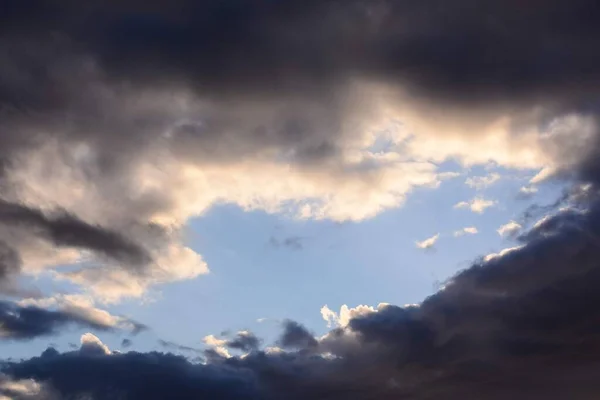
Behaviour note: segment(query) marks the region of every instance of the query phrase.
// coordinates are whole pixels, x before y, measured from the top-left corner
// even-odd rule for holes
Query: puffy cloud
[[[515,237],[521,230],[524,227],[515,221],[512,221],[512,220],[498,228],[497,231],[500,236],[507,237]]]
[[[436,243],[439,238],[439,233],[433,236],[422,241],[419,241],[415,242],[415,243],[418,248],[427,250],[428,249],[432,249],[433,247]]]
[[[91,333],[85,333],[80,337],[81,346],[79,352],[87,354],[97,354],[108,355],[112,354],[109,348],[96,336]]]
[[[480,176],[470,177],[465,180],[465,184],[470,187],[480,190],[492,185],[502,177],[497,173],[492,173],[486,176]]]
[[[536,194],[538,191],[537,187],[531,186],[524,186],[519,189],[518,197],[524,199],[529,198]]]
[[[481,197],[476,197],[469,201],[463,201],[456,204],[454,208],[458,209],[467,208],[471,210],[472,212],[476,213],[481,214],[488,208],[495,206],[498,203],[494,200],[487,200]]]
[[[453,233],[454,237],[458,237],[466,235],[473,235],[478,233],[478,229],[475,227],[465,227],[464,229],[458,230]]]

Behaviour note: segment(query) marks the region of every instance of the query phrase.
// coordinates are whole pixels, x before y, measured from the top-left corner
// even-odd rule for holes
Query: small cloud
[[[415,242],[417,247],[421,249],[430,249],[434,246],[437,241],[439,237],[439,233],[433,236],[422,241],[419,241]]]
[[[291,237],[284,238],[280,240],[274,237],[270,237],[269,244],[275,248],[283,247],[287,248],[291,250],[302,250],[304,247],[304,242],[303,244],[304,239],[303,237],[295,236],[289,236]]]
[[[499,180],[502,177],[497,173],[492,173],[486,176],[480,176],[470,177],[466,179],[465,184],[470,187],[479,190],[483,189],[490,186]]]
[[[89,332],[82,335],[80,340],[81,346],[79,351],[82,353],[91,354],[99,354],[110,355],[111,353],[110,349],[96,336]]]
[[[122,348],[127,348],[132,346],[133,342],[129,339],[126,338],[122,340],[121,345]]]
[[[506,224],[501,226],[497,231],[502,237],[512,237],[516,236],[522,228],[520,224],[512,220]]]
[[[532,186],[524,186],[519,189],[518,198],[522,199],[526,199],[532,197],[535,193],[539,192],[537,188]]]
[[[217,355],[221,357],[227,358],[231,357],[226,347],[227,343],[227,340],[217,338],[213,335],[209,335],[204,337],[203,341],[207,346],[211,347],[211,350]]]
[[[453,207],[456,209],[468,208],[473,212],[481,214],[488,208],[495,206],[498,202],[491,200],[487,200],[481,197],[477,197],[467,202],[468,201],[463,201],[458,203]]]
[[[537,173],[534,177],[530,179],[529,183],[532,184],[537,184],[545,181],[554,176],[556,172],[555,168],[551,167],[545,167]]]
[[[458,237],[466,235],[473,235],[478,233],[478,229],[475,227],[466,227],[462,229],[455,231],[453,235],[454,237]]]

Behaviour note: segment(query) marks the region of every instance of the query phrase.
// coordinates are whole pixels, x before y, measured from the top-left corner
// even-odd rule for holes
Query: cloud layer
[[[159,7],[128,1],[113,4],[9,0],[0,21],[2,27],[0,42],[1,201],[15,217],[0,225],[0,236],[6,260],[0,271],[3,277],[21,271],[30,274],[62,264],[79,264],[80,270],[55,275],[81,285],[98,298],[110,302],[126,296],[141,296],[150,285],[196,277],[209,271],[202,258],[186,245],[181,230],[187,220],[222,202],[311,219],[362,220],[403,204],[406,195],[416,187],[436,187],[446,177],[436,164],[452,158],[465,165],[493,162],[509,167],[564,171],[587,150],[596,125],[594,106],[598,69],[596,28],[586,22],[597,11],[588,1],[578,0],[567,6],[556,0],[523,11],[519,2],[492,2],[485,10],[466,0],[452,7],[436,0],[414,3],[403,1],[262,1],[251,5],[237,0],[196,2],[181,0]],[[488,203],[470,202],[471,210],[482,213]]]
[[[597,116],[600,69],[600,9],[596,1],[489,1],[423,1],[209,0],[201,2],[175,1],[159,6],[129,0],[117,3],[28,1],[8,0],[0,20],[0,277],[11,284],[19,273],[33,274],[65,264],[77,264],[73,270],[55,269],[54,276],[81,285],[93,299],[108,302],[143,294],[150,285],[195,277],[208,271],[203,259],[185,244],[182,229],[187,220],[222,202],[302,218],[358,221],[400,205],[414,187],[436,187],[444,177],[437,164],[452,159],[466,166],[494,162],[505,167],[542,169],[532,184],[550,176],[573,178],[588,187],[569,199],[571,208],[550,216],[519,237],[521,245],[475,263],[418,306],[321,310],[334,329],[319,339],[295,321],[285,322],[279,351],[258,351],[261,340],[246,332],[229,341],[210,337],[203,364],[163,353],[111,353],[95,335],[84,336],[81,350],[61,354],[52,349],[30,360],[3,363],[0,393],[15,397],[44,396],[108,398],[351,399],[464,399],[475,393],[482,399],[596,399],[598,391],[598,306],[600,213]],[[0,302],[0,333],[9,339],[23,339],[51,333],[70,324],[106,330],[92,301],[75,314],[72,303],[56,298],[57,310]],[[495,203],[478,197],[458,205],[480,213]],[[40,393],[12,389],[31,380],[44,383]],[[226,347],[249,352],[246,356],[229,356]],[[379,151],[382,140],[390,145]]]

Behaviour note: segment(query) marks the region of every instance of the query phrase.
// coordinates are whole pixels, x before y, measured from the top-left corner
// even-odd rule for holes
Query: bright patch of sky
[[[492,166],[465,169],[454,163],[445,163],[439,167],[453,177],[444,181],[436,188],[419,188],[409,194],[404,205],[359,222],[338,223],[327,220],[301,220],[260,211],[245,211],[234,205],[218,205],[204,215],[194,219],[188,224],[186,241],[210,266],[210,273],[197,278],[155,287],[141,299],[127,300],[114,304],[95,304],[113,315],[124,315],[150,326],[149,330],[132,337],[123,333],[95,332],[111,350],[120,350],[123,338],[129,338],[137,351],[166,349],[157,343],[159,339],[194,348],[206,348],[202,338],[212,335],[219,338],[223,332],[252,331],[269,345],[280,331],[280,321],[291,316],[317,334],[324,334],[328,329],[321,312],[324,305],[337,313],[344,304],[350,307],[383,303],[401,304],[418,303],[438,289],[442,282],[470,264],[475,259],[516,245],[511,233],[529,205],[551,203],[562,188],[550,182],[540,185],[537,192],[530,191],[530,196],[519,196],[537,171],[513,170]],[[39,354],[50,344],[64,351],[72,344],[78,344],[86,329],[71,329],[58,336],[2,345],[4,357],[25,357]],[[52,280],[49,275],[40,275],[35,283],[47,293],[71,293],[77,288],[66,282]],[[500,176],[487,184],[464,184],[482,176]],[[478,198],[493,202],[493,207],[477,206]],[[168,350],[193,356],[193,351],[172,349]],[[456,207],[466,201],[467,206]],[[436,251],[422,251],[429,247]]]

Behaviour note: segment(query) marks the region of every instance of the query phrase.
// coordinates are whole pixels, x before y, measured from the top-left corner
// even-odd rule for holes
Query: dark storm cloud
[[[151,257],[144,248],[119,234],[87,223],[70,214],[64,213],[53,216],[46,216],[41,211],[21,205],[0,200],[0,219],[5,225],[29,228],[35,234],[50,241],[58,247],[73,247],[86,250],[90,250],[119,261],[123,261],[135,265],[142,265],[151,261]],[[18,265],[18,254],[9,251],[5,257],[6,261],[12,265]]]
[[[27,1],[7,1],[2,20],[3,32],[24,37],[52,32],[72,39],[76,49],[96,57],[105,71],[116,79],[131,79],[165,84],[172,80],[196,87],[199,91],[225,95],[250,91],[275,94],[291,90],[319,91],[323,84],[336,84],[356,75],[398,82],[437,97],[472,99],[481,97],[503,99],[560,95],[575,100],[572,96],[596,91],[589,84],[598,85],[600,58],[594,50],[598,47],[600,30],[596,22],[600,14],[597,1],[577,0],[566,3],[558,0],[529,2],[525,7],[517,0],[480,2],[463,0],[449,4],[441,0],[411,1],[361,0],[290,1],[262,0],[249,3],[241,0],[176,1],[156,7],[131,0],[119,3]]]
[[[4,301],[0,301],[0,340],[4,339],[25,340],[41,336],[56,334],[62,329],[71,325],[102,330],[111,330],[113,327],[105,325],[83,315],[60,311],[48,310],[33,306],[20,306],[14,303]]]

